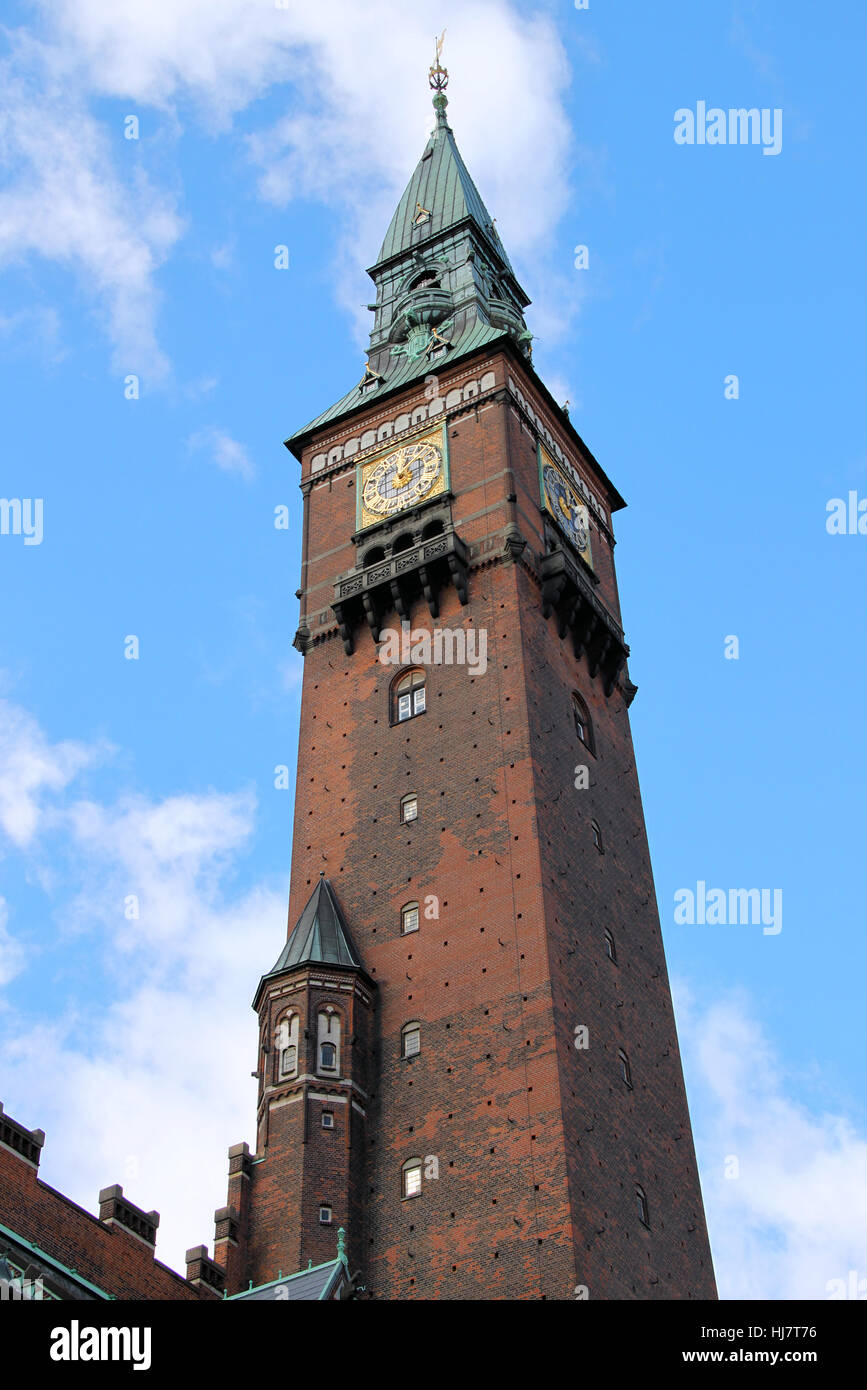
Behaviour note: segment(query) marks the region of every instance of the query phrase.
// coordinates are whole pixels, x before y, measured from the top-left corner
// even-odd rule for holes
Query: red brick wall
[[[330,610],[333,580],[355,564],[355,467],[315,481],[307,501],[303,608],[314,642],[305,658],[289,916],[293,926],[323,868],[337,892],[366,969],[378,984],[376,1077],[368,1125],[363,1262],[368,1293],[377,1298],[571,1298],[576,1284],[587,1284],[592,1297],[713,1296],[713,1284],[655,906],[625,700],[619,689],[607,699],[541,611],[538,585],[526,566],[502,559],[505,530],[516,524],[528,543],[527,564],[543,547],[535,443],[522,410],[506,402],[501,389],[448,419],[448,443],[456,529],[473,550],[469,605],[462,609],[453,587],[444,591],[436,624],[421,601],[412,610],[413,627],[470,625],[488,631],[488,671],[473,677],[465,667],[436,666],[428,671],[426,713],[390,728],[388,694],[396,669],[380,665],[369,631],[359,629],[354,654],[345,655]],[[599,595],[617,617],[619,611],[610,540],[593,518],[592,541]],[[598,759],[586,757],[574,733],[569,697],[580,689],[597,723]],[[412,1156],[437,1158],[440,1177],[424,1181],[420,1197],[401,1200],[401,1165]],[[409,937],[399,934],[401,905],[437,897],[440,915]],[[400,1058],[400,1028],[414,1018],[422,1023],[422,1054]],[[297,1171],[299,1135],[286,1133],[285,1182],[310,1190]],[[618,1088],[617,1050],[625,1045],[633,1063],[633,1092]],[[410,790],[419,797],[419,820],[400,825],[399,798]],[[637,1221],[634,1181],[648,1190],[651,1231]],[[607,506],[604,481],[575,452],[574,461]],[[575,791],[572,770],[579,761],[591,763],[591,789]],[[502,354],[492,360],[498,387],[519,370]],[[588,1053],[573,1048],[573,1028],[583,1022],[592,1030]],[[615,932],[621,964],[605,960],[603,927]],[[607,855],[599,856],[588,833],[594,814],[602,826]],[[542,396],[525,376],[520,389],[544,414]],[[306,451],[329,447],[338,430]]]
[[[41,1181],[35,1168],[5,1148],[0,1146],[0,1221],[25,1239],[118,1299],[185,1300],[214,1297],[214,1293],[191,1286],[182,1277],[155,1260],[153,1248],[118,1225],[107,1226]]]

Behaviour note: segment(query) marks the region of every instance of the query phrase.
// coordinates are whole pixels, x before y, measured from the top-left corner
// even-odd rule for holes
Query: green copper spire
[[[298,455],[308,434],[427,374],[501,338],[507,337],[529,359],[531,337],[523,315],[529,300],[517,280],[493,221],[462,159],[446,115],[448,72],[440,63],[442,37],[428,75],[437,119],[429,140],[392,217],[375,264],[368,271],[376,287],[375,317],[365,367],[360,366],[358,381],[342,399],[285,442]]]
[[[324,964],[343,968],[362,969],[361,964],[344,917],[331,884],[321,872],[320,878],[274,966],[260,980],[254,1000],[256,1008],[266,980],[298,966]]]
[[[445,30],[437,45],[437,60],[429,69],[429,85],[434,92],[433,103],[436,114],[436,124],[416,169],[398,205],[382,245],[376,265],[370,273],[375,275],[377,267],[402,252],[417,248],[434,236],[465,219],[471,219],[488,244],[490,250],[509,274],[513,273],[495,226],[461,157],[446,116],[448,72],[439,62]]]

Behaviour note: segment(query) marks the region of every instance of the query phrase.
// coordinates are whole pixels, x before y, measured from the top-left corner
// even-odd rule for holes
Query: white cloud
[[[235,473],[249,481],[255,476],[255,468],[242,445],[224,431],[213,426],[194,433],[188,441],[188,448],[207,451],[218,468],[229,473]]]
[[[387,1],[363,7],[339,6],[341,18],[309,20],[310,54],[298,84],[303,97],[273,128],[250,136],[250,152],[262,170],[260,188],[263,196],[281,205],[300,195],[320,199],[335,207],[341,222],[338,289],[341,302],[354,316],[360,346],[369,331],[369,315],[357,308],[370,288],[362,269],[374,261],[395,206],[419,158],[435,120],[424,72],[439,17],[448,30],[444,55],[450,74],[448,115],[460,149],[520,276],[519,262],[533,253],[532,293],[543,281],[538,259],[547,249],[570,195],[568,172],[571,136],[562,103],[570,72],[553,24],[493,0],[467,5],[396,7]],[[577,306],[577,286],[557,281],[540,310],[549,336]],[[371,80],[371,64],[390,75],[387,83]]]
[[[259,973],[276,959],[285,931],[285,891],[260,884],[233,894],[228,886],[254,831],[256,806],[253,795],[209,793],[154,800],[130,795],[112,807],[81,800],[53,813],[57,859],[69,856],[79,894],[61,920],[65,963],[73,965],[64,1013],[22,1012],[7,1004],[2,1015],[3,1096],[9,1114],[48,1133],[41,1176],[93,1211],[99,1188],[119,1180],[132,1201],[163,1214],[157,1255],[183,1273],[183,1252],[192,1244],[213,1242],[213,1210],[225,1202],[226,1146],[244,1137],[255,1143],[255,1092],[249,1075],[256,1056],[256,1026],[250,1003]],[[19,713],[15,723],[21,746],[12,764],[37,768],[25,781],[30,792],[55,770],[57,747],[50,748],[34,721]],[[0,913],[0,984],[21,966],[21,950],[5,931],[5,910]],[[70,921],[87,924],[89,935],[83,948],[64,930]],[[38,817],[18,815],[14,824],[27,828],[29,841]],[[39,943],[43,952],[57,945],[45,927]],[[135,898],[139,914],[128,920],[123,909]]]
[[[47,793],[62,791],[78,773],[98,756],[99,750],[70,740],[51,744],[36,721],[26,711],[0,698],[0,829],[19,848],[27,847],[38,833]]]
[[[167,197],[141,179],[122,178],[113,164],[106,129],[87,111],[83,94],[56,84],[44,62],[45,51],[25,44],[18,51],[34,58],[34,68],[24,76],[9,63],[3,65],[0,104],[0,160],[7,170],[6,187],[0,194],[0,267],[32,257],[55,261],[76,273],[93,296],[114,348],[114,369],[159,380],[168,366],[156,340],[155,324],[157,303],[154,274],[180,233],[180,223]]]
[[[234,117],[276,84],[286,84],[288,114],[248,140],[263,196],[282,204],[300,195],[321,198],[336,208],[343,228],[337,276],[340,299],[356,316],[360,341],[370,325],[357,314],[359,299],[369,293],[362,269],[375,255],[393,207],[418,158],[433,119],[425,77],[434,33],[448,27],[445,56],[452,76],[449,111],[465,157],[510,252],[518,261],[533,252],[535,286],[544,285],[539,319],[547,331],[575,314],[579,301],[571,285],[548,284],[538,266],[569,197],[570,132],[562,105],[570,70],[552,21],[499,0],[398,5],[392,0],[312,6],[292,0],[283,9],[270,0],[152,0],[148,5],[120,6],[110,0],[42,0],[40,36],[14,31],[14,66],[0,114],[0,138],[17,174],[1,205],[8,227],[0,243],[0,259],[42,255],[81,272],[103,306],[118,368],[159,377],[168,365],[157,342],[157,272],[182,232],[170,195],[123,178],[110,159],[110,141],[92,113],[93,100],[107,96],[162,110],[179,133],[178,109],[218,131],[230,129]]]
[[[698,1011],[681,988],[677,994],[679,1030],[687,1064],[697,1146],[703,1159],[703,1188],[721,1297],[756,1299],[825,1299],[829,1280],[845,1279],[854,1268],[867,1280],[867,1139],[844,1115],[811,1110],[793,1094],[797,1079],[792,1077],[742,998],[728,997]],[[740,1176],[725,1178],[725,1162],[736,1157]]]
[[[171,883],[182,899],[174,918],[179,928],[170,939],[148,921],[132,924],[134,947],[122,957],[115,1001],[106,1008],[78,998],[75,1018],[27,1020],[2,1047],[6,1109],[17,1119],[47,1131],[41,1177],[93,1211],[100,1188],[118,1180],[133,1203],[162,1213],[156,1256],[183,1274],[185,1249],[202,1242],[213,1248],[213,1211],[226,1200],[226,1151],[230,1144],[245,1139],[255,1148],[255,1088],[250,1076],[256,1057],[256,1021],[250,1006],[259,971],[269,968],[278,953],[285,924],[284,892],[259,888],[231,901],[199,891],[191,862],[186,876],[176,873]],[[163,901],[167,883],[157,874],[156,893],[145,875],[135,881],[145,901]],[[207,851],[197,863],[207,872]]]

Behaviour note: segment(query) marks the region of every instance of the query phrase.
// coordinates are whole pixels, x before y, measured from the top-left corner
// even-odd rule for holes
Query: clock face
[[[589,541],[589,513],[566,477],[550,462],[546,462],[543,467],[542,474],[545,503],[549,511],[554,516],[574,547],[590,564]]]
[[[436,491],[441,491],[444,476],[442,447],[431,439],[423,439],[403,446],[375,462],[365,474],[362,489],[362,501],[365,511],[371,514],[371,519],[386,518],[413,506]]]

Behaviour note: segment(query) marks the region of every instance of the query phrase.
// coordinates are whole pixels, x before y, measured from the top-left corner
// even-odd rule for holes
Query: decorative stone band
[[[426,403],[418,403],[409,410],[405,410],[354,437],[332,446],[328,451],[315,454],[311,460],[310,473],[314,474],[360,456],[366,452],[379,446],[430,420],[475,400],[481,395],[493,389],[496,384],[495,373],[489,371],[448,389],[444,396],[436,395]]]

